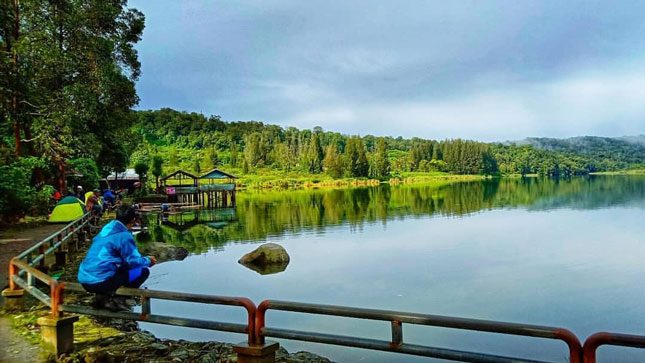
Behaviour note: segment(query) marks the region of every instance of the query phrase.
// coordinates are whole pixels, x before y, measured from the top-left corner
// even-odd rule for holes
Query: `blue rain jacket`
[[[112,192],[112,191],[108,189],[109,190],[105,190],[103,194],[103,198],[104,200],[109,202],[112,203],[114,202],[116,198]]]
[[[150,259],[147,257],[142,257],[137,248],[132,234],[123,223],[117,220],[113,220],[103,227],[99,234],[94,238],[91,246],[80,266],[78,274],[78,282],[85,284],[94,284],[103,282],[114,275],[119,268],[125,267],[129,269],[150,266]]]

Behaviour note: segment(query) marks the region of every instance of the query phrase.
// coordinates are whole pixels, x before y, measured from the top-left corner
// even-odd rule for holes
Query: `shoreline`
[[[436,172],[431,173],[417,172],[411,172],[400,175],[393,176],[386,180],[363,178],[346,178],[334,179],[323,175],[319,178],[312,177],[312,175],[304,174],[289,174],[275,177],[267,176],[258,177],[254,175],[251,177],[241,177],[237,185],[238,190],[252,190],[256,191],[269,190],[274,190],[287,191],[309,189],[338,188],[349,188],[356,187],[377,186],[382,184],[399,185],[405,185],[424,184],[436,182],[444,183],[447,182],[456,182],[475,181],[501,177],[505,176],[453,174]]]

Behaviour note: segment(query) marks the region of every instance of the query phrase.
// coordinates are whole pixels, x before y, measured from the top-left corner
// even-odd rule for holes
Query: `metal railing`
[[[46,257],[54,253],[77,251],[90,235],[92,216],[88,212],[80,218],[26,250],[11,260],[9,264],[9,290],[15,290],[19,287],[50,308],[52,317],[57,318],[61,317],[64,312],[148,322],[248,334],[248,344],[255,344],[254,327],[256,306],[249,298],[194,294],[143,289],[119,288],[115,293],[124,296],[141,298],[142,310],[140,314],[129,312],[116,312],[84,306],[63,304],[64,291],[87,293],[79,283],[58,281],[47,274]],[[247,324],[238,324],[168,316],[152,314],[150,299],[169,300],[218,305],[241,306],[247,310]],[[49,296],[37,287],[36,280],[49,287]],[[64,265],[64,258],[57,257],[56,265]],[[25,274],[27,279],[22,279]]]
[[[567,329],[551,327],[452,317],[382,310],[355,308],[341,306],[301,303],[282,301],[265,300],[258,307],[255,327],[259,342],[263,343],[265,337],[281,338],[393,352],[466,362],[538,362],[532,360],[425,346],[408,344],[403,342],[402,323],[448,328],[526,336],[561,340],[565,342],[569,349],[569,358],[572,363],[582,362],[582,349],[578,338]],[[389,321],[391,325],[392,339],[388,341],[366,339],[337,335],[325,334],[265,327],[266,311],[276,310],[311,314],[326,315],[384,321]]]
[[[604,345],[622,346],[626,347],[641,348],[645,348],[645,336],[630,335],[624,334],[604,332],[600,332],[591,335],[586,340],[583,347],[583,358],[585,363],[596,363],[596,351],[599,346]]]
[[[246,334],[249,345],[263,346],[266,337],[270,337],[360,348],[468,362],[539,362],[534,360],[404,343],[403,338],[403,323],[409,324],[559,340],[567,344],[570,363],[596,363],[596,349],[602,345],[610,345],[645,348],[645,336],[610,333],[596,333],[587,338],[583,347],[578,339],[571,331],[561,328],[404,312],[270,300],[265,300],[257,306],[248,298],[184,293],[144,289],[120,288],[115,293],[123,296],[141,298],[141,312],[114,312],[81,305],[63,304],[64,292],[86,292],[79,283],[58,281],[46,273],[47,269],[46,262],[47,256],[57,252],[55,265],[64,265],[64,253],[77,251],[90,235],[91,216],[87,214],[80,218],[11,259],[9,266],[9,290],[15,291],[21,288],[50,308],[52,317],[59,318],[65,313],[81,314],[146,322]],[[388,341],[277,328],[266,326],[266,312],[272,310],[373,320],[390,322],[392,339]],[[153,314],[151,306],[152,299],[244,307],[247,313],[247,324],[231,323]],[[48,294],[37,287],[38,280],[48,287]]]
[[[131,297],[139,297],[141,301],[141,313],[125,312],[113,312],[106,310],[95,309],[85,306],[61,304],[59,310],[64,312],[99,316],[179,326],[247,334],[249,344],[256,344],[254,333],[254,321],[256,310],[255,304],[249,298],[208,295],[130,288],[120,288],[115,292],[119,295]],[[248,317],[247,324],[239,324],[160,315],[152,314],[151,299],[167,300],[217,305],[238,306],[246,308]],[[61,290],[80,292],[86,292],[79,283],[61,283]]]

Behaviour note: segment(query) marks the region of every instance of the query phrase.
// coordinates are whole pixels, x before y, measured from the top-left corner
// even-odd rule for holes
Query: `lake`
[[[187,259],[155,265],[146,286],[153,289],[233,296],[245,296],[256,302],[271,299],[362,307],[565,327],[582,339],[599,330],[645,335],[645,176],[599,176],[559,180],[537,178],[499,179],[451,184],[383,186],[350,189],[253,192],[239,192],[236,210],[193,212],[171,216],[163,225],[150,221],[151,238],[186,247],[192,253]],[[447,348],[562,362],[567,361],[568,353],[563,342],[403,324],[404,342]],[[270,311],[267,318],[268,326],[389,340],[391,336],[389,323]],[[285,340],[279,342],[291,352],[307,350],[340,362],[429,362],[427,358]],[[278,243],[287,249],[292,261],[283,272],[262,275],[237,263],[240,257],[266,241]],[[245,323],[244,309],[154,301],[154,313]],[[142,328],[164,338],[237,342],[246,340],[244,335],[142,323]],[[599,351],[600,361],[645,362],[645,350],[603,347]]]

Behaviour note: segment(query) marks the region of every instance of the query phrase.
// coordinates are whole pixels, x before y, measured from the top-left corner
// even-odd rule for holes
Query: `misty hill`
[[[516,144],[520,145],[530,145],[538,149],[584,156],[601,160],[608,159],[615,161],[619,161],[630,164],[641,164],[645,162],[645,135],[639,135],[635,136],[628,136],[616,138],[605,137],[587,136],[574,137],[565,139],[547,138],[528,138]]]

